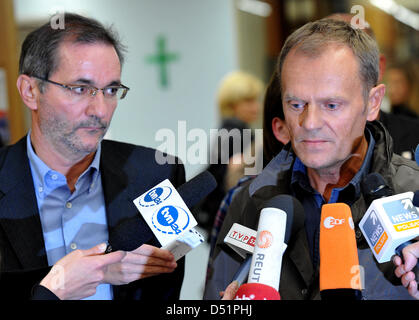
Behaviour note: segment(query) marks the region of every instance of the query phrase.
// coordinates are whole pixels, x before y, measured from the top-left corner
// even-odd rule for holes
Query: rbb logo
[[[182,208],[174,206],[164,206],[158,210],[153,214],[152,221],[153,226],[160,232],[167,234],[171,234],[178,235],[188,227],[189,223],[189,216],[187,212]]]
[[[170,196],[173,190],[169,187],[163,186],[165,187],[158,187],[151,190],[141,198],[139,200],[139,205],[143,207],[149,207],[160,204]]]

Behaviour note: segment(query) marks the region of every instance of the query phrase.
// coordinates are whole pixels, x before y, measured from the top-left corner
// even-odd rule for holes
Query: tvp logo
[[[162,207],[155,212],[152,217],[152,224],[155,229],[162,233],[167,234],[177,235],[186,229],[189,225],[189,216],[187,212],[183,208],[175,206],[168,205]]]
[[[138,204],[143,207],[149,207],[153,206],[158,205],[168,198],[172,193],[172,189],[170,187],[162,186],[163,187],[158,187],[154,188],[148,192],[143,196],[139,198]]]

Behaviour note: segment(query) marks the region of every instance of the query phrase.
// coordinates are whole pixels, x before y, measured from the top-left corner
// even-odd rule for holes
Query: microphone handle
[[[350,301],[357,300],[363,300],[363,296],[361,291],[356,289],[344,288],[346,289],[328,289],[320,291],[320,294],[321,300],[338,300],[342,301],[346,300]]]
[[[407,241],[398,246],[395,250],[396,254],[401,258],[403,263],[404,263],[404,261],[402,252],[403,248],[411,244],[415,243],[415,242],[408,240],[410,241]],[[416,265],[412,270],[412,271],[415,275],[416,282],[418,282],[419,278],[419,259]]]
[[[252,255],[247,253],[246,258],[240,266],[236,273],[234,275],[232,279],[233,282],[234,280],[238,281],[238,285],[240,286],[244,283],[246,283],[249,273],[251,265],[252,257]]]

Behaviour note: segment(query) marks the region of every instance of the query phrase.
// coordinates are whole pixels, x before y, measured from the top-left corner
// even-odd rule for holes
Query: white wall
[[[127,57],[122,76],[123,83],[131,88],[127,98],[121,101],[115,114],[107,137],[113,139],[156,148],[163,143],[155,140],[156,131],[163,128],[169,128],[177,134],[178,120],[186,120],[187,129],[202,128],[209,134],[209,128],[218,128],[218,112],[216,107],[215,98],[218,82],[227,73],[237,68],[236,35],[233,2],[229,0],[126,0],[121,1],[101,0],[73,0],[69,1],[47,0],[15,0],[15,14],[18,25],[35,21],[46,22],[56,11],[72,11],[95,18],[107,25],[113,24],[128,49]],[[157,66],[145,63],[146,56],[156,53],[156,38],[161,34],[166,35],[168,51],[179,53],[181,59],[169,64],[168,70],[170,85],[169,89],[163,89],[159,86]],[[206,165],[190,165],[182,154],[178,154],[176,145],[176,153],[185,164],[187,179],[197,174]]]

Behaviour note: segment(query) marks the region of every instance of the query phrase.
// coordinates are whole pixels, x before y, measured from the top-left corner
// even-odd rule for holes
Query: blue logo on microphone
[[[152,219],[152,223],[154,228],[161,232],[165,234],[172,234],[176,235],[179,234],[187,228],[189,224],[189,216],[187,212],[183,208],[174,206],[167,205],[162,207],[153,214]]]
[[[171,195],[172,191],[173,190],[169,187],[164,186],[162,187],[158,187],[151,190],[141,198],[139,200],[139,205],[143,207],[149,207],[157,205],[161,203],[165,200]]]

